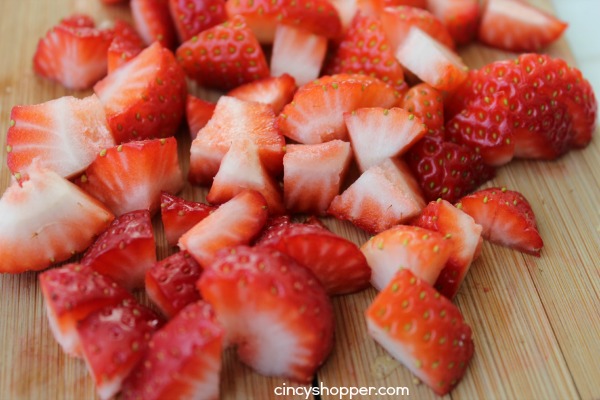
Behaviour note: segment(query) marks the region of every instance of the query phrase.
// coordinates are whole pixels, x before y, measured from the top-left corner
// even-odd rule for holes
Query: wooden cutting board
[[[584,151],[575,151],[554,162],[517,161],[501,169],[492,184],[520,190],[532,203],[545,244],[540,259],[485,243],[480,259],[473,264],[456,301],[473,330],[476,349],[475,356],[462,382],[448,397],[454,399],[600,399],[600,189],[598,174],[600,170],[600,141],[598,137]],[[66,357],[55,343],[48,326],[35,273],[0,275],[0,399],[95,399],[93,384],[82,361]],[[97,19],[120,17],[130,21],[127,7],[106,7],[98,0],[2,0],[0,4],[0,109],[0,132],[3,144],[12,105],[38,103],[72,93],[55,84],[33,76],[31,62],[37,40],[61,18],[74,12],[90,13]],[[376,293],[373,289],[358,294],[334,299],[336,315],[336,346],[329,360],[319,371],[314,384],[331,389],[321,399],[338,399],[335,389],[341,387],[407,387],[413,399],[435,399],[432,391],[415,381],[412,375],[367,336],[362,314]],[[222,399],[244,399],[305,398],[298,396],[276,397],[275,388],[293,384],[282,379],[261,377],[237,361],[233,353],[227,352],[222,381]],[[474,45],[460,51],[469,66],[477,67],[494,60],[515,56]],[[333,230],[359,244],[367,239],[367,235],[345,223],[327,219],[326,224]],[[572,61],[572,55],[562,39],[546,51]],[[9,185],[9,175],[3,150],[0,155],[0,192]],[[182,194],[187,199],[204,200],[205,189],[186,187]],[[160,231],[157,236],[159,258],[171,254]],[[552,12],[550,0],[537,0],[530,2]],[[391,399],[399,396],[360,396],[364,398]],[[183,139],[181,154],[185,165],[186,144]]]

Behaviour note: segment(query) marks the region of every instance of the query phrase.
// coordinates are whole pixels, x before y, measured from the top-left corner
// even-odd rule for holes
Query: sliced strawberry
[[[152,336],[146,352],[136,368],[123,384],[122,400],[142,399],[149,400],[172,399],[200,399],[215,400],[219,398],[220,375],[224,330],[217,322],[214,311],[209,304],[200,301],[189,305]]]
[[[267,241],[280,234],[284,228],[292,223],[290,215],[282,215],[280,216],[272,217],[268,218],[261,232],[256,238],[252,244],[253,245],[265,241]]]
[[[390,283],[375,299],[366,312],[366,317],[369,334],[391,354],[437,394],[442,396],[450,392],[458,383],[465,373],[474,351],[471,328],[466,324],[458,308],[424,281],[418,278],[407,268],[398,273]]]
[[[25,172],[35,160],[39,165],[52,170],[64,177],[71,177],[83,171],[103,148],[114,146],[115,142],[108,127],[105,114],[102,105],[96,96],[92,95],[83,99],[68,96],[35,105],[16,106],[11,110],[10,125],[7,134],[7,165],[12,173]]]
[[[284,171],[283,185],[285,208],[291,212],[324,215],[334,197],[338,195],[348,171],[352,156],[350,144],[339,140],[333,140],[325,143],[308,145],[292,144],[286,146],[286,153],[283,159]]]
[[[131,12],[136,29],[146,44],[149,45],[157,41],[167,48],[173,49],[176,45],[177,41],[177,34],[171,16],[169,8],[169,0],[130,0]]]
[[[392,7],[405,6],[418,8],[425,9],[427,8],[428,0],[357,0],[358,6],[362,14],[373,16],[377,16],[381,14],[385,8]]]
[[[441,92],[425,83],[420,83],[410,88],[406,93],[402,99],[401,106],[409,112],[420,118],[427,127],[427,135],[444,138],[444,102]]]
[[[418,215],[425,204],[417,183],[404,163],[399,160],[386,159],[388,160],[367,170],[349,187],[341,194],[334,198],[327,212],[339,219],[346,220],[369,232],[376,233],[386,230],[395,225],[405,222]]]
[[[33,164],[26,174],[20,175],[20,182],[13,180],[0,199],[0,260],[0,273],[16,273],[32,270],[42,270],[57,262],[63,261],[84,250],[93,242],[95,237],[107,227],[114,218],[113,214],[102,204],[56,173]]]
[[[241,85],[227,93],[227,95],[241,100],[250,101],[255,101],[268,104],[272,106],[275,113],[279,114],[283,107],[291,101],[297,88],[295,80],[291,75],[284,73],[279,76],[274,76],[262,79]]]
[[[114,27],[114,37],[108,49],[108,72],[111,73],[117,68],[136,56],[144,49],[145,45],[142,39],[134,28],[129,24],[122,20],[116,20]]]
[[[265,248],[240,246],[224,253],[209,265],[198,282],[198,287],[203,298],[214,307],[217,319],[225,329],[227,344],[237,344],[237,353],[241,360],[263,375],[287,377],[300,382],[310,382],[319,366],[324,362],[332,348],[334,324],[332,306],[325,291],[311,272],[283,254]]]
[[[198,131],[204,127],[212,117],[216,107],[215,103],[201,99],[188,94],[186,104],[186,117],[192,140],[196,138]]]
[[[190,39],[201,32],[225,21],[227,17],[224,0],[168,0],[169,9],[172,17],[179,41],[184,42]]]
[[[79,264],[73,263],[49,270],[39,275],[39,280],[50,328],[55,338],[65,353],[74,356],[81,356],[79,338],[76,331],[76,323],[90,314],[105,307],[116,305],[125,299],[131,298],[130,294],[124,289],[119,286],[111,279]]]
[[[92,268],[102,274],[109,277],[122,286],[128,289],[143,287],[145,273],[156,261],[156,246],[150,214],[148,210],[139,210],[126,213],[116,218],[111,224],[98,238],[86,252],[80,262],[83,266]]]
[[[176,138],[171,138],[131,142],[103,150],[100,154],[79,179],[78,183],[81,188],[104,203],[117,215],[121,215],[130,211],[148,209],[152,215],[158,210],[160,202],[160,195],[162,191],[176,194],[183,186],[183,179],[178,159]]]
[[[60,25],[72,28],[94,28],[95,24],[94,20],[89,15],[83,14],[73,14],[64,18],[60,21]]]
[[[352,20],[356,15],[358,11],[358,1],[338,0],[329,0],[330,4],[335,8],[339,16],[342,28],[341,33],[345,32],[351,24]]]
[[[344,114],[344,120],[346,124],[356,161],[362,173],[372,167],[379,164],[389,158],[400,156],[404,153],[427,132],[421,119],[401,108],[396,107],[388,109],[377,107],[361,108],[349,113]]]
[[[505,50],[517,52],[536,52],[558,39],[567,27],[566,23],[532,5],[520,0],[487,0],[483,9],[478,35],[478,39],[485,44]]]
[[[427,7],[431,12],[435,16],[442,21],[456,45],[463,45],[472,41],[477,34],[479,23],[480,6],[478,0],[427,0]]]
[[[250,190],[245,190],[221,206],[215,211],[202,220],[187,232],[179,239],[178,244],[181,250],[187,250],[204,269],[215,259],[216,253],[221,249],[250,243],[259,233],[267,221],[268,212],[265,198],[260,193]]]
[[[161,218],[165,234],[166,240],[169,246],[175,246],[180,237],[186,232],[203,219],[212,213],[217,207],[193,201],[188,201],[173,195],[162,191],[160,199],[160,206]]]

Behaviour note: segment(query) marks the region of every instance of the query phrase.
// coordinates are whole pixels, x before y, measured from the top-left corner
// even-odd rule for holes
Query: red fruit
[[[166,240],[169,246],[175,246],[182,235],[203,219],[215,211],[217,207],[193,201],[188,201],[173,195],[162,191],[160,199],[160,206],[161,218],[163,225]]]
[[[136,56],[146,47],[142,39],[134,28],[127,23],[121,20],[116,20],[114,27],[114,37],[108,49],[108,73],[112,72],[117,68]]]
[[[168,0],[170,13],[172,17],[179,41],[184,42],[203,31],[223,22],[227,19],[224,0]]]
[[[109,277],[122,286],[128,289],[143,287],[145,273],[156,261],[156,246],[150,214],[148,210],[139,210],[126,213],[116,218],[111,224],[98,238],[86,252],[81,261],[83,266],[92,268],[102,274]]]
[[[204,127],[212,117],[216,107],[215,103],[204,100],[188,94],[186,104],[186,117],[192,140],[196,138],[198,131]]]
[[[432,136],[439,137],[443,139],[445,135],[444,130],[444,101],[441,92],[425,83],[420,83],[410,88],[403,97],[400,106],[409,112],[420,118],[427,127],[427,135]]]
[[[419,8],[423,9],[427,9],[428,0],[357,0],[358,6],[362,14],[367,15],[373,16],[377,16],[381,14],[385,8],[391,7],[406,6]]]
[[[283,107],[291,101],[297,88],[295,80],[291,75],[285,73],[279,76],[274,76],[262,79],[241,85],[227,93],[227,95],[245,101],[254,101],[264,103],[271,105],[275,114],[279,114]]]
[[[95,24],[94,20],[89,16],[85,14],[73,14],[68,17],[62,19],[59,24],[66,27],[75,28],[94,28]]]
[[[410,270],[404,269],[398,273],[390,283],[375,299],[366,312],[367,323],[369,334],[395,358],[440,396],[447,394],[456,386],[465,373],[474,351],[471,328],[465,323],[459,309],[422,280],[414,276]]]
[[[130,4],[134,25],[147,46],[157,41],[163,46],[171,49],[175,47],[177,42],[177,36],[169,8],[168,0],[131,0]]]
[[[260,234],[253,243],[253,245],[270,239],[276,236],[280,233],[283,228],[291,224],[291,217],[288,215],[282,215],[280,216],[272,217],[268,218]]]
[[[227,343],[237,345],[237,354],[242,361],[263,375],[286,377],[299,382],[310,382],[319,366],[324,362],[332,348],[334,324],[332,307],[327,294],[311,272],[283,254],[259,247],[253,248],[240,246],[228,251],[224,251],[214,262],[209,265],[198,282],[198,287],[203,298],[214,307],[218,322],[225,328]]]
[[[480,8],[478,0],[427,0],[427,6],[432,14],[442,21],[456,45],[463,45],[469,43],[475,38],[479,24],[479,18]]]

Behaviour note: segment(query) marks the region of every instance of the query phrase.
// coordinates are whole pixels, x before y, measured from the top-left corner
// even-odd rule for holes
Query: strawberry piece
[[[109,277],[122,286],[128,289],[143,287],[145,273],[156,261],[156,246],[150,214],[148,210],[139,210],[126,213],[116,218],[111,224],[98,238],[86,252],[81,261],[82,266],[91,268],[104,275]]]
[[[225,155],[233,142],[250,140],[258,146],[261,161],[270,174],[278,177],[282,171],[282,161],[284,153],[285,140],[277,128],[275,114],[269,105],[241,100],[227,96],[221,96],[217,103],[213,116],[204,128],[199,131],[196,139],[192,142],[191,149],[189,179],[193,184],[210,184],[218,171],[222,159]]]
[[[488,0],[483,9],[478,35],[478,39],[483,43],[500,49],[517,52],[532,52],[537,51],[555,41],[559,38],[567,27],[567,23],[521,0]]]
[[[462,198],[456,206],[472,217],[476,223],[482,226],[482,237],[490,242],[531,254],[539,257],[540,251],[543,246],[543,241],[538,231],[535,216],[530,204],[524,196],[518,192],[497,187],[492,187],[475,192]]]
[[[222,361],[221,357],[224,331],[217,321],[213,310],[209,304],[200,301],[188,306],[152,336],[146,352],[136,368],[124,383],[122,394],[123,400],[143,399],[147,400],[172,399],[207,399],[215,400],[219,398],[219,378]]]
[[[242,17],[237,16],[225,22],[203,31],[199,34],[180,45],[176,52],[177,58],[188,77],[196,81],[202,86],[225,90],[229,90],[242,84],[269,76],[269,69],[262,48]]]
[[[169,0],[131,0],[130,6],[134,24],[139,34],[147,46],[157,41],[164,47],[172,49],[176,46],[177,40],[177,36],[169,8]]]
[[[370,238],[360,249],[364,255],[371,270],[371,283],[378,290],[383,290],[400,270],[408,269],[417,277],[433,286],[449,258],[451,247],[440,233],[414,226],[404,225],[397,225]]]
[[[474,39],[477,34],[479,23],[480,6],[478,0],[427,0],[427,6],[432,14],[442,21],[456,45],[462,45],[470,43]]]
[[[102,204],[82,191],[78,187],[51,171],[33,164],[26,174],[19,176],[20,182],[14,179],[0,199],[0,260],[0,273],[18,273],[30,270],[42,270],[54,263],[63,261],[84,250],[93,242],[94,238],[108,226],[115,216]]]
[[[11,112],[11,120],[7,135],[7,165],[12,173],[25,172],[35,160],[41,166],[50,169],[64,177],[71,177],[83,171],[103,148],[114,146],[114,140],[108,127],[102,105],[96,96],[92,95],[83,99],[68,96],[35,105],[14,106]]]
[[[382,163],[373,167],[362,173],[358,179],[341,194],[334,198],[327,212],[339,219],[346,220],[369,232],[376,233],[386,230],[395,225],[405,222],[418,215],[425,204],[417,183],[405,164],[399,160],[388,159]]]
[[[114,34],[113,30],[95,28],[91,17],[75,15],[66,21],[55,26],[39,41],[33,60],[34,71],[41,76],[58,82],[66,88],[80,90],[89,88],[107,73],[107,52]]]
[[[269,217],[266,222],[261,232],[256,238],[252,244],[253,245],[257,244],[264,241],[267,241],[278,235],[282,230],[285,227],[292,223],[290,215],[280,215],[282,216]],[[314,218],[317,220],[319,218]]]
[[[195,285],[196,281],[200,278],[202,270],[199,264],[186,251],[182,251],[169,256],[154,264],[151,268],[146,271],[145,280],[146,293],[152,302],[160,309],[163,314],[169,318],[173,317],[189,304],[201,299]]]
[[[174,137],[170,138],[130,142],[104,150],[86,170],[84,175],[79,178],[78,183],[81,188],[104,203],[117,215],[121,215],[130,211],[148,209],[152,215],[158,210],[161,192],[177,193],[183,186],[183,179],[179,164],[177,152],[177,143]]]
[[[198,131],[204,127],[212,117],[217,104],[204,100],[188,94],[186,104],[186,118],[190,132],[190,136],[192,140],[196,138]]]
[[[137,303],[134,298],[123,300],[120,304],[106,307],[88,315],[85,319],[78,322],[77,329],[81,344],[82,353],[89,371],[94,381],[100,399],[106,400],[111,398],[119,392],[123,382],[144,354],[151,336],[162,324],[162,320],[151,310]]]
[[[64,266],[46,271],[39,275],[39,280],[50,328],[56,340],[62,348],[64,352],[72,356],[81,356],[79,338],[76,331],[76,323],[90,314],[105,307],[116,305],[125,299],[131,298],[130,294],[124,289],[119,286],[111,279],[79,264],[71,263]]]
[[[69,16],[62,19],[59,24],[66,27],[75,28],[94,28],[95,24],[94,20],[88,15],[84,14],[73,14]]]
[[[340,236],[333,233],[324,227],[314,224],[288,223],[280,223],[274,227],[270,227],[269,231],[257,245],[279,251],[287,255],[303,266],[311,270],[329,295],[339,295],[357,292],[368,287],[371,271],[364,256],[354,243]]]
[[[198,287],[203,298],[214,307],[218,322],[225,328],[227,343],[237,344],[237,354],[242,361],[263,375],[286,377],[299,382],[310,382],[318,368],[324,361],[332,349],[334,324],[332,306],[325,291],[311,272],[283,254],[265,248],[240,246],[223,253],[209,265],[198,282]]]
[[[456,386],[465,373],[474,351],[471,328],[466,324],[458,308],[447,299],[442,296],[424,281],[418,278],[407,268],[398,273],[390,283],[375,299],[366,312],[366,317],[369,334],[395,358],[440,396],[447,394]]]
[[[201,32],[225,21],[227,17],[224,0],[168,0],[169,9],[172,17],[179,41],[184,42],[190,39]]]
[[[202,267],[206,268],[215,258],[216,253],[221,249],[250,243],[259,233],[265,224],[268,216],[266,201],[260,193],[252,190],[245,190],[221,206],[215,211],[198,223],[186,233],[179,238],[178,245],[181,250],[187,250]]]
[[[439,292],[451,300],[455,296],[470,267],[471,263],[477,258],[480,252],[482,239],[481,235],[482,227],[474,221],[472,217],[454,206],[445,200],[439,200],[429,203],[418,217],[410,224],[438,232],[448,240],[451,250],[449,258],[434,285]]]
[[[104,105],[108,122],[117,143],[148,138],[165,137],[175,135],[183,116],[187,91],[184,73],[177,63],[172,53],[168,50],[155,43],[143,51],[125,65],[115,71],[94,86],[94,90]]]
[[[108,72],[111,73],[117,68],[136,56],[146,47],[142,39],[134,28],[129,24],[121,20],[116,20],[114,27],[114,37],[108,49]]]
[[[291,75],[284,73],[279,76],[273,76],[248,83],[240,86],[228,92],[227,95],[245,101],[254,101],[268,104],[272,106],[275,114],[279,114],[283,107],[291,101],[297,88],[295,80]]]
[[[181,236],[195,225],[214,211],[217,207],[197,202],[188,201],[163,191],[160,198],[160,206],[161,218],[165,234],[166,240],[169,246],[175,246]]]
[[[392,7],[405,6],[424,9],[427,9],[428,0],[357,0],[358,6],[362,14],[372,16],[378,16],[387,8]]]
[[[305,213],[321,215],[325,214],[334,197],[338,195],[348,171],[352,156],[350,144],[339,140],[334,140],[326,143],[309,145],[291,144],[286,146],[286,153],[283,159],[284,171],[283,186],[285,208],[294,213]]]
[[[445,135],[444,130],[444,103],[442,95],[438,90],[425,83],[420,83],[410,88],[406,93],[402,99],[401,106],[409,112],[420,118],[427,128],[427,134],[430,136],[438,137],[443,139]]]
[[[311,144],[321,143],[336,139],[347,140],[347,131],[343,116],[345,112],[350,112],[362,107],[381,107],[388,108],[394,106],[398,99],[394,89],[378,79],[361,75],[338,74],[322,77],[315,81],[300,87],[295,94],[292,102],[284,107],[279,116],[279,127],[282,133],[289,138],[300,143]]]
[[[404,153],[426,133],[425,127],[422,121],[404,109],[396,107],[389,109],[375,107],[371,108],[361,108],[349,113],[344,114],[344,120],[346,124],[356,161],[362,173],[370,168],[379,164],[389,158],[399,156]]]

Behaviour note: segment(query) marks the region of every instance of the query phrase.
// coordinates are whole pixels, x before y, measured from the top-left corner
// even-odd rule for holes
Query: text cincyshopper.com
[[[322,383],[318,386],[307,387],[303,386],[289,386],[284,383],[274,388],[274,395],[289,398],[302,398],[307,400],[312,396],[332,396],[341,399],[360,399],[364,396],[376,397],[379,396],[409,396],[409,387],[348,387],[344,386],[338,387],[334,386],[330,387],[324,386]]]

